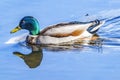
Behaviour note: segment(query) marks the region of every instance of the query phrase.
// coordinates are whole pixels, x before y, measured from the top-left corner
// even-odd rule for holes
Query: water
[[[18,1],[14,0],[10,1],[11,0],[4,0],[0,1],[0,11],[1,9],[0,18],[0,34],[1,38],[0,45],[0,79],[5,80],[27,80],[49,80],[84,80],[119,80],[120,78],[119,73],[120,75],[120,52],[120,32],[119,34],[120,26],[120,4],[119,6],[120,1],[116,0],[105,0],[107,1],[99,0],[98,1],[92,0],[86,0],[88,1],[80,0],[59,0],[61,1],[53,0],[44,0],[38,1],[40,0],[34,0],[28,1],[22,0]],[[37,18],[40,23],[42,29],[49,25],[50,25],[62,22],[77,21],[88,21],[98,19],[103,20],[107,21],[106,22],[100,29],[97,34],[99,34],[100,37],[102,41],[101,40],[101,45],[95,45],[81,46],[75,45],[80,48],[72,48],[62,49],[56,50],[56,48],[42,48],[42,49],[38,46],[26,46],[25,43],[16,43],[8,44],[4,43],[6,42],[10,39],[16,38],[16,37],[21,39],[20,36],[24,36],[28,32],[23,30],[11,35],[9,31],[18,25],[20,19],[27,15],[31,15]],[[84,15],[89,14],[89,17]],[[24,40],[23,37],[20,41]]]

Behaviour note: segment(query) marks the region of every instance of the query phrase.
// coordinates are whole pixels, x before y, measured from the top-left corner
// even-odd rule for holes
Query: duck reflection
[[[30,68],[34,68],[38,67],[41,63],[43,56],[42,48],[43,50],[43,48],[47,50],[54,51],[59,51],[68,50],[77,49],[84,50],[84,47],[86,46],[82,46],[86,43],[85,42],[81,41],[80,43],[80,41],[76,41],[74,44],[66,45],[36,45],[26,44],[28,48],[29,46],[32,50],[32,52],[28,54],[24,54],[20,52],[13,52],[13,54],[23,59],[24,61]],[[102,44],[102,40],[98,37],[100,36],[96,34],[94,35],[93,36],[89,42],[87,42],[88,45],[96,46],[100,47]]]
[[[32,52],[28,54],[24,54],[20,52],[13,52],[13,54],[23,59],[25,63],[30,67],[28,68],[34,68],[38,67],[41,63],[43,56],[42,50],[40,46],[34,45],[28,45],[30,48],[31,46]]]

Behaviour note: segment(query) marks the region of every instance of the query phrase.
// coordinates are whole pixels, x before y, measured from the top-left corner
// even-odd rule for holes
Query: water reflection
[[[26,45],[30,47],[31,47],[32,51],[31,53],[27,54],[26,54],[19,52],[13,52],[13,54],[23,59],[26,64],[27,66],[28,64],[29,68],[34,68],[38,67],[41,63],[43,56],[42,50],[41,47],[40,47],[36,45]]]
[[[27,66],[28,64],[29,68],[35,68],[39,66],[41,64],[43,56],[43,52],[42,49],[48,50],[51,51],[61,51],[66,50],[64,51],[68,50],[72,50],[75,49],[84,50],[85,47],[93,48],[91,47],[95,48],[96,47],[101,53],[102,39],[99,38],[99,35],[95,34],[91,41],[90,41],[88,45],[87,43],[87,46],[82,43],[84,42],[78,43],[76,41],[76,43],[68,45],[36,45],[26,44],[26,42],[24,46],[22,43],[22,46],[26,47],[27,49],[27,47],[31,49],[32,50],[31,53],[28,54],[19,52],[13,52],[14,55],[18,56],[18,57],[23,59]]]

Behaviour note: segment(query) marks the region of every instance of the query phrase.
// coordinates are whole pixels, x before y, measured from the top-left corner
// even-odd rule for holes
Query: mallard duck
[[[96,20],[87,22],[83,22],[73,21],[75,22],[62,23],[46,27],[45,29],[41,30],[40,29],[39,22],[34,17],[30,16],[25,16],[25,17],[21,19],[19,25],[10,32],[10,33],[14,33],[22,29],[25,29],[29,31],[29,34],[27,38],[26,37],[26,42],[32,44],[50,44],[55,45],[74,44],[75,42],[79,42],[83,41],[86,42],[92,39],[93,39],[94,35],[104,23],[103,21]]]

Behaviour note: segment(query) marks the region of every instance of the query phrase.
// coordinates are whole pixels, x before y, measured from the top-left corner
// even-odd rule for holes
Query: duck
[[[99,29],[104,23],[104,21],[96,20],[85,22],[76,21],[60,23],[53,25],[51,25],[41,30],[39,23],[37,19],[31,16],[26,16],[24,17],[20,20],[19,25],[12,30],[11,29],[10,33],[14,33],[22,29],[28,30],[29,31],[29,35],[26,38],[26,42],[30,44],[41,45],[39,44],[48,45],[65,45],[77,43],[89,43],[90,40],[93,40],[97,38],[96,33]]]

